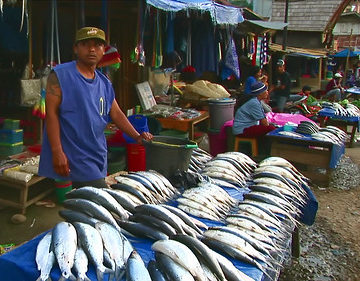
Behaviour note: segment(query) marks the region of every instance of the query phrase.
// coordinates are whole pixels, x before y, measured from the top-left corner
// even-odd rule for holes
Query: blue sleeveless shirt
[[[46,128],[44,130],[42,147],[39,166],[39,175],[50,178],[77,181],[87,181],[94,180],[106,177],[107,171],[107,148],[104,130],[110,119],[109,113],[114,99],[114,91],[111,83],[103,74],[96,70],[94,79],[87,79],[76,69],[76,60],[56,66],[54,70],[59,81],[62,93],[62,100],[59,109],[60,135],[63,150],[68,159],[70,168],[70,174],[69,178],[62,177],[54,171],[52,161],[52,154]]]

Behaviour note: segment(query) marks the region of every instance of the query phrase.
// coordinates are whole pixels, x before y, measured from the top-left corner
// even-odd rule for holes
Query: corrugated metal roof
[[[329,21],[339,6],[343,2],[340,0],[308,0],[304,1],[294,2],[289,1],[288,18],[288,30],[301,31],[319,31],[323,32]],[[284,21],[285,11],[285,1],[273,1],[272,5],[272,16],[271,21]]]
[[[326,57],[328,53],[328,50],[324,49],[311,49],[301,48],[291,47],[287,47],[285,51],[283,50],[282,49],[282,45],[273,43],[272,42],[269,46],[270,50],[275,51],[283,52],[289,54],[291,54],[299,56],[304,56],[311,57],[315,58]]]

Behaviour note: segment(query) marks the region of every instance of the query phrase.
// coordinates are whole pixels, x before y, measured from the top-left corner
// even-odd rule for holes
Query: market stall
[[[306,134],[296,133],[296,126],[284,126],[273,131],[267,134],[267,137],[271,139],[271,155],[275,156],[284,157],[299,167],[302,173],[315,182],[328,184],[331,171],[335,169],[341,157],[345,151],[344,141],[334,142],[330,139],[321,138],[317,138],[308,131]],[[322,168],[324,172],[320,172]]]
[[[211,267],[210,274],[224,274],[228,280],[229,274],[237,270],[232,280],[277,280],[279,272],[279,266],[284,260],[284,254],[290,250],[291,233],[294,228],[294,222],[298,220],[308,224],[313,223],[317,208],[317,203],[307,186],[306,182],[298,172],[286,170],[283,165],[291,165],[287,160],[278,158],[269,158],[257,164],[243,154],[230,152],[213,159],[210,155],[198,150],[191,157],[198,159],[198,164],[203,167],[198,170],[203,179],[194,184],[190,184],[190,188],[185,190],[177,189],[165,178],[158,176],[159,181],[166,185],[166,191],[159,186],[159,191],[151,190],[143,191],[144,200],[153,200],[151,204],[137,203],[128,221],[128,214],[121,213],[122,220],[117,220],[115,224],[109,219],[104,223],[87,221],[89,229],[93,224],[101,234],[100,226],[106,225],[113,229],[123,229],[126,236],[125,241],[129,241],[133,247],[150,270],[150,263],[162,264],[160,252],[176,260],[196,278],[202,278],[203,270],[200,266],[194,271],[190,270],[194,267],[185,260],[174,256],[163,249],[176,245],[180,247],[177,241],[181,242],[181,247],[189,251],[186,259],[190,260],[194,258],[193,253],[201,261],[206,249],[213,249],[222,255],[213,254],[222,269],[218,271]],[[94,218],[100,218],[97,212],[92,213],[92,208],[100,208],[91,202],[95,202],[105,208],[112,208],[116,205],[109,203],[121,193],[119,188],[125,184],[134,181],[138,184],[146,179],[156,177],[154,172],[140,172],[135,174],[119,175],[114,178],[116,182],[111,189],[101,191],[87,187],[70,192],[67,199],[64,203],[65,210],[59,212],[68,222],[72,222],[73,226],[64,222],[58,224],[48,233],[44,233],[4,255],[0,256],[0,268],[4,272],[2,280],[35,280],[40,274],[37,267],[41,262],[37,247],[47,239],[49,233],[55,240],[61,228],[63,235],[71,235],[64,227],[76,228],[76,232],[81,233],[83,226],[73,222],[80,219],[72,217],[75,213],[83,212],[83,222],[91,212]],[[270,216],[278,217],[272,223],[268,231],[274,235],[273,242],[279,252],[269,244],[268,246],[276,252],[264,259],[268,251],[263,248],[264,254],[256,253],[260,248],[251,254],[257,256],[256,260],[252,258],[246,258],[239,251],[244,239],[234,234],[241,229],[231,227],[230,222],[240,225],[247,216],[257,216],[249,210],[255,210],[257,206],[248,204],[257,197],[260,201],[261,194],[268,191],[263,190],[260,183],[265,180],[274,182],[282,178],[286,186],[291,183],[285,179],[285,172],[297,187],[288,194],[288,201],[293,196],[294,203],[284,202],[290,209],[285,208],[282,215],[274,213]],[[210,168],[211,164],[217,171],[224,168],[220,164],[221,160],[228,163],[230,169],[236,169],[237,164],[242,167],[243,179],[237,177],[218,177]],[[190,195],[196,203],[200,198],[219,201],[216,205],[204,204],[201,212],[193,206],[187,205]],[[175,228],[175,235],[166,236],[164,226],[153,224],[157,217],[163,217],[163,221]],[[65,274],[64,268],[60,269],[55,264],[50,276],[54,280]],[[97,280],[98,273],[93,265],[89,265],[89,269],[84,272],[91,280]],[[222,219],[218,220],[210,217],[210,208],[227,211],[221,215]],[[132,269],[133,252],[127,261],[126,274],[136,274]],[[192,243],[188,244],[189,240],[204,246],[200,256],[192,247]],[[76,209],[86,201],[86,212]],[[232,243],[223,239],[223,236],[235,239]],[[122,200],[116,200],[123,203],[124,208],[132,208]],[[142,280],[148,280],[146,270]],[[198,241],[194,232],[201,234]],[[132,235],[146,237],[147,239],[136,238]],[[186,230],[186,235],[180,235],[182,230]],[[297,199],[301,207],[295,207]],[[247,238],[255,246],[253,238]],[[71,243],[72,239],[65,239],[66,243]],[[290,215],[294,211],[299,217]],[[109,196],[111,200],[101,201]],[[252,179],[251,184],[244,179]],[[276,195],[268,195],[270,200]],[[169,272],[161,267],[161,272]],[[92,196],[95,191],[99,196]],[[41,268],[44,274],[47,269]],[[212,239],[219,242],[213,244]],[[271,214],[270,208],[266,213]],[[105,249],[106,243],[103,235]],[[113,243],[110,248],[115,248]],[[216,248],[223,244],[224,247]],[[240,175],[240,169],[236,173]],[[57,258],[60,265],[62,262]],[[195,258],[194,263],[198,263]]]

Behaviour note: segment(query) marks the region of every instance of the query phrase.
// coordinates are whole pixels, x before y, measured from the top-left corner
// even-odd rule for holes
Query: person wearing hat
[[[281,113],[284,112],[285,105],[287,101],[297,101],[301,99],[301,96],[294,94],[296,95],[292,95],[290,94],[291,82],[290,75],[285,69],[285,64],[284,60],[280,59],[277,61],[276,76],[276,81],[275,85],[273,85],[270,91],[271,93],[271,99],[275,100],[276,101],[276,105],[277,111]]]
[[[234,135],[238,135],[246,137],[260,137],[265,135],[276,128],[270,124],[266,118],[263,107],[260,101],[267,98],[268,94],[268,88],[263,82],[258,81],[253,83],[251,87],[251,91],[247,99],[237,110],[235,114],[233,126],[232,130]]]
[[[342,86],[341,85],[342,77],[343,77],[338,71],[334,76],[328,83],[325,90],[326,91],[325,98],[330,100],[333,101],[337,101],[341,100],[342,95],[344,92],[344,90]]]
[[[73,50],[77,58],[73,61],[57,65],[49,75],[46,88],[46,112],[45,127],[39,166],[39,175],[57,180],[72,181],[73,187],[77,188],[82,186],[107,187],[104,179],[107,174],[107,147],[104,130],[110,119],[120,129],[139,143],[144,139],[149,140],[153,137],[150,133],[138,133],[121,110],[115,99],[115,94],[111,83],[96,67],[104,55],[106,43],[104,30],[94,27],[85,27],[77,30]]]

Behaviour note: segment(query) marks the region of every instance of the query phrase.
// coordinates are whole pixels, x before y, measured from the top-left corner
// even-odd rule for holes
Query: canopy
[[[335,57],[345,57],[349,56],[350,57],[354,57],[358,56],[358,52],[355,52],[351,50],[348,48],[347,48],[343,50],[338,52],[332,56]]]
[[[177,12],[183,10],[187,10],[191,9],[198,10],[209,12],[213,21],[218,24],[227,24],[236,25],[244,21],[240,8],[237,8],[216,3],[211,0],[146,0],[147,4],[151,5],[156,8],[166,11]]]

